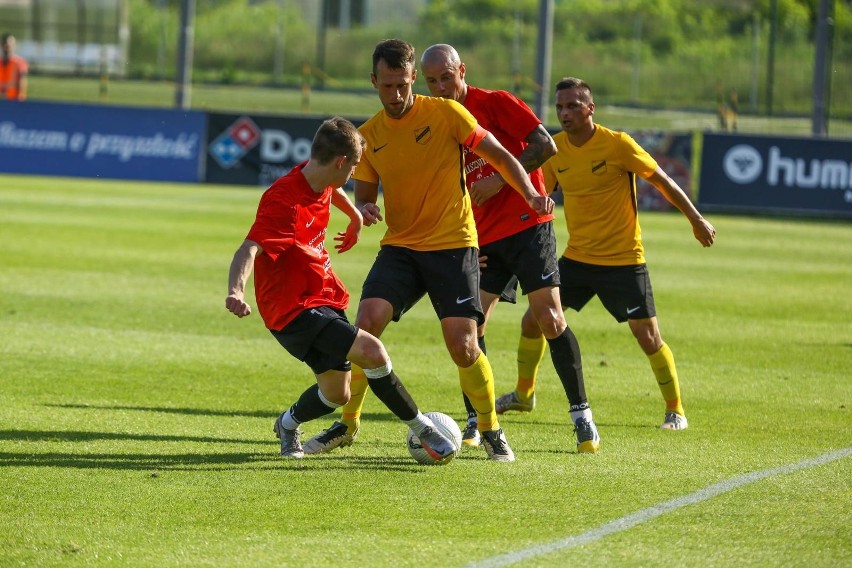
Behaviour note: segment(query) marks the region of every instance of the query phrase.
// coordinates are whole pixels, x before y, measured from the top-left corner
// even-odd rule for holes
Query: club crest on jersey
[[[428,143],[431,138],[431,128],[428,126],[420,129],[415,130],[415,141],[419,144],[424,145]]]

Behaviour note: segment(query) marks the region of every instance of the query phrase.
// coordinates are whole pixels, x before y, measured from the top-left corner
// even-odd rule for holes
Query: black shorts
[[[403,247],[387,245],[382,247],[363,285],[361,299],[382,298],[393,306],[393,320],[397,321],[427,293],[439,319],[450,317],[464,317],[475,320],[479,324],[483,323],[484,317],[479,297],[479,274],[478,251],[473,247],[432,251],[417,251]]]
[[[325,306],[304,310],[281,331],[269,330],[281,345],[296,358],[305,362],[317,376],[329,370],[346,371],[352,370],[347,357],[357,335],[357,328],[349,323],[344,312]]]
[[[653,294],[648,270],[645,264],[621,266],[611,266],[593,265],[572,260],[563,256],[558,261],[561,278],[560,294],[562,304],[579,312],[582,308],[593,296],[597,295],[606,309],[619,322],[624,322],[630,319],[644,319],[656,316]]]
[[[506,284],[503,289],[499,294],[499,301],[507,302],[513,304],[515,304],[517,300],[517,296],[518,280],[517,276],[513,276]],[[479,288],[483,290],[481,283]],[[482,270],[480,276],[482,279]]]
[[[515,284],[519,283],[523,294],[528,294],[539,289],[560,286],[560,276],[557,263],[556,242],[552,222],[545,222],[481,247],[480,254],[488,257],[486,262],[487,266],[481,270],[480,288],[485,291],[500,296],[502,300],[514,303]]]

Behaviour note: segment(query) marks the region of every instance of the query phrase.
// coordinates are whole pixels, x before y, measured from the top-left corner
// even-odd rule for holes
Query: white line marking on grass
[[[721,494],[765,478],[826,464],[852,455],[852,448],[845,448],[797,463],[761,471],[746,474],[722,481],[690,494],[667,501],[657,505],[640,510],[578,535],[489,558],[469,564],[469,568],[495,568],[509,565],[541,555],[586,544],[618,532],[625,530],[674,510],[706,500]]]

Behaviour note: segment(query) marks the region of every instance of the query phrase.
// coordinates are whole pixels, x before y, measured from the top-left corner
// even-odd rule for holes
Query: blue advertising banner
[[[704,134],[699,199],[701,209],[734,212],[796,214],[852,218],[852,141],[808,138],[784,138],[714,134]]]
[[[203,145],[205,138],[205,116],[203,112],[52,103],[2,101],[0,105],[0,172],[51,175],[163,181],[196,182],[201,180],[203,168]]]
[[[312,140],[323,119],[319,118],[224,114],[210,113],[208,117],[207,139],[206,182],[221,184],[237,184],[267,187],[298,164],[309,159]]]

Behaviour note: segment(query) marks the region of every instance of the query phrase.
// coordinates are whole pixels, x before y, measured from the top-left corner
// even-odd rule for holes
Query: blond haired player
[[[275,421],[273,429],[281,441],[281,456],[302,459],[301,424],[328,414],[348,401],[351,372],[350,360],[360,365],[368,379],[369,385],[390,410],[416,433],[427,452],[436,460],[448,459],[457,449],[416,406],[395,373],[383,344],[374,336],[350,324],[343,311],[348,305],[349,294],[334,272],[324,243],[328,226],[330,204],[334,205],[351,218],[347,230],[336,237],[338,252],[345,252],[357,243],[364,219],[340,187],[349,179],[362,154],[365,141],[352,123],[339,116],[323,122],[313,139],[310,159],[294,168],[271,185],[261,197],[256,218],[246,238],[234,255],[230,269],[226,308],[237,317],[249,316],[252,310],[245,300],[245,287],[253,268],[256,301],[265,325],[285,349],[312,369],[316,381]]]

